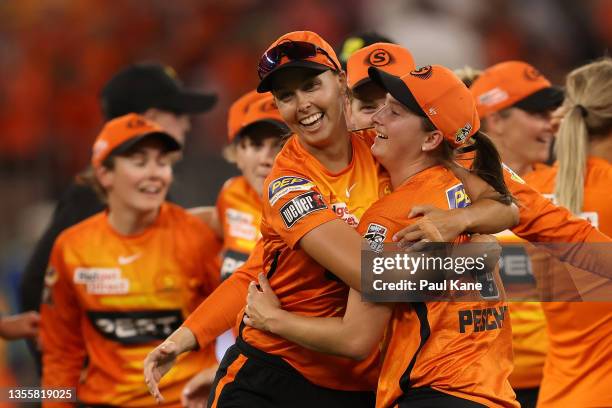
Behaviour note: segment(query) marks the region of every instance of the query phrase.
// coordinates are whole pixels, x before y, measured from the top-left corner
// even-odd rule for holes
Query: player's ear
[[[110,189],[114,183],[114,177],[115,173],[113,168],[108,167],[104,165],[100,165],[94,169],[94,173],[97,180],[101,187],[106,191]]]
[[[422,151],[433,151],[443,142],[444,138],[442,132],[438,130],[432,131],[427,133],[422,143]]]

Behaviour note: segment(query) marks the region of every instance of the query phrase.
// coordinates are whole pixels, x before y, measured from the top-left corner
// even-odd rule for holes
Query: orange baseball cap
[[[369,67],[376,67],[396,76],[400,76],[409,72],[415,69],[414,59],[411,53],[406,49],[396,44],[386,43],[375,43],[354,52],[347,61],[347,83],[349,88],[353,89],[365,83],[370,81],[368,74]]]
[[[563,101],[564,95],[562,89],[551,85],[550,81],[543,76],[536,68],[522,61],[507,61],[492,66],[484,71],[472,84],[470,89],[476,101],[479,115],[484,117],[490,114],[512,106],[531,112],[540,112],[558,107]]]
[[[177,150],[181,150],[181,144],[156,124],[135,113],[132,113],[116,118],[106,123],[96,139],[93,148],[91,163],[93,167],[99,167],[110,154],[120,154],[126,152],[137,143],[149,137],[156,137],[164,143],[169,151]]]
[[[370,78],[406,107],[420,116],[427,117],[443,134],[445,138],[452,146],[457,147],[468,141],[471,136],[480,129],[480,121],[472,94],[459,78],[448,68],[438,65],[433,65],[414,70],[401,76],[392,75],[379,68],[370,67],[368,71]]]
[[[276,125],[280,130],[289,131],[285,125],[274,101],[273,95],[269,92],[263,93],[258,93],[255,89],[241,97],[233,103],[229,110],[228,117],[228,139],[230,143],[249,126],[258,123],[266,122]]]
[[[310,68],[322,72],[329,69],[341,72],[340,63],[333,48],[322,38],[316,33],[309,31],[296,31],[285,34],[270,45],[260,59],[258,66],[258,73],[261,81],[257,88],[258,92],[263,93],[271,90],[271,80],[275,73],[281,69],[285,69],[289,67],[301,67]]]

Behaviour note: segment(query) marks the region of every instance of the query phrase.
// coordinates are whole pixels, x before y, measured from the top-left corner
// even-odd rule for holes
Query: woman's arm
[[[271,332],[311,350],[359,360],[367,358],[381,340],[392,311],[392,304],[377,304],[362,302],[360,293],[354,290],[350,290],[346,311],[343,317],[323,318],[306,317],[283,310],[266,277],[260,273],[259,278],[260,291],[254,281],[250,283],[244,323],[255,328]]]

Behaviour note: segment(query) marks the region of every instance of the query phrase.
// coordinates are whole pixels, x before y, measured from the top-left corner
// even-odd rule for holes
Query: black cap
[[[419,116],[428,117],[425,113],[406,84],[402,80],[400,77],[388,73],[376,67],[368,67],[368,75],[371,80],[390,94],[407,108]]]
[[[564,92],[562,88],[555,86],[551,86],[537,91],[515,103],[513,106],[529,112],[542,112],[557,108],[564,102]]]
[[[208,111],[214,106],[217,100],[217,95],[196,92],[184,89],[172,68],[157,63],[141,63],[131,65],[123,69],[110,79],[101,91],[100,96],[103,112],[106,119],[110,119],[130,113],[142,113],[151,107],[178,113],[199,113]]]
[[[345,38],[341,44],[340,48],[336,51],[343,70],[346,70],[349,57],[356,51],[367,46],[377,43],[396,43],[387,37],[373,31],[356,33]]]

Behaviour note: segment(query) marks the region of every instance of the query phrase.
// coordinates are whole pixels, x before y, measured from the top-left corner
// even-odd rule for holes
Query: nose
[[[380,106],[377,111],[372,114],[371,120],[373,125],[379,125],[383,124],[381,122],[382,114],[385,109],[387,105],[385,104],[384,104]]]
[[[276,146],[268,144],[265,144],[260,151],[260,165],[267,167],[272,167],[277,151],[278,150]]]
[[[182,130],[183,128],[184,133],[188,132],[191,128],[191,123],[190,116],[186,114],[181,114],[179,118],[181,126]]]
[[[297,91],[296,93],[296,97],[297,101],[298,111],[303,112],[307,112],[308,110],[311,106],[310,96],[306,93],[305,92]]]

